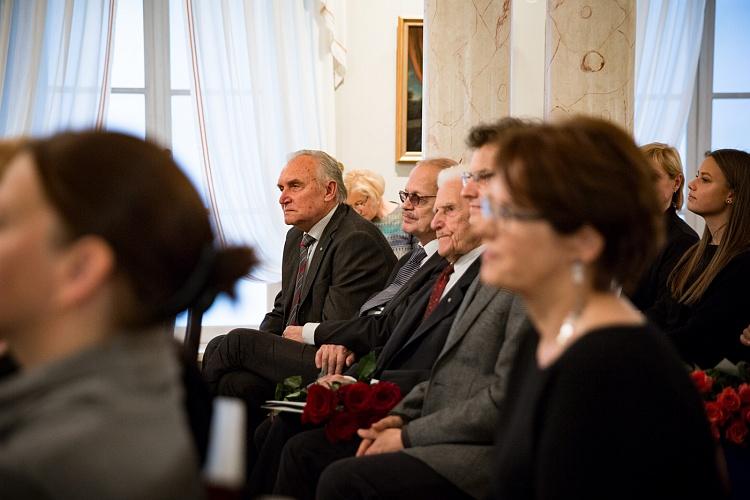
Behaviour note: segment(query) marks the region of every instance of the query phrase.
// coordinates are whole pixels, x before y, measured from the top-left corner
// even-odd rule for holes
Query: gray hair
[[[290,155],[289,161],[301,156],[309,156],[315,158],[318,164],[318,180],[323,184],[329,181],[334,181],[337,186],[337,203],[344,203],[347,198],[347,191],[343,181],[342,173],[344,166],[329,154],[319,150],[308,150],[304,149],[295,152]]]
[[[457,165],[452,167],[446,168],[439,172],[437,182],[438,188],[440,188],[446,183],[453,180],[460,180],[463,173],[467,171],[465,167],[461,165]]]

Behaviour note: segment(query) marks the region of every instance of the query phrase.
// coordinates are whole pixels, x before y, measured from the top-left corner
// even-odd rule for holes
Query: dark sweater
[[[539,369],[535,356],[538,338],[531,334],[522,344],[510,379],[506,410],[498,428],[495,498],[506,500],[523,499],[643,499],[647,498],[714,499],[724,498],[715,460],[716,453],[700,398],[693,386],[683,365],[668,343],[650,326],[637,327],[612,327],[592,331],[574,343],[550,367]]]
[[[640,282],[630,298],[633,304],[641,310],[646,311],[655,304],[662,294],[667,293],[667,281],[670,274],[683,254],[694,244],[700,241],[697,233],[679,217],[674,209],[670,207],[665,214],[665,223],[666,241],[664,247],[654,260],[651,266],[645,270]]]
[[[697,303],[690,305],[680,303],[669,294],[664,294],[654,307],[646,313],[649,317],[673,342],[685,362],[704,368],[712,368],[725,357],[734,363],[750,359],[750,348],[743,346],[739,340],[742,330],[750,324],[750,251],[745,251],[734,258],[718,273],[701,298]],[[717,247],[709,245],[700,268],[704,268],[716,251]]]

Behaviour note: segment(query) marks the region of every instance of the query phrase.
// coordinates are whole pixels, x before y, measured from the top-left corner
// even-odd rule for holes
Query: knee
[[[212,356],[222,342],[223,342],[226,335],[219,335],[210,340],[205,349],[203,357],[203,366],[206,366],[207,362]]]
[[[356,485],[357,481],[352,479],[355,472],[356,462],[356,458],[349,458],[334,462],[324,469],[319,480],[316,491],[316,498],[327,499],[349,499],[362,497],[352,486]]]

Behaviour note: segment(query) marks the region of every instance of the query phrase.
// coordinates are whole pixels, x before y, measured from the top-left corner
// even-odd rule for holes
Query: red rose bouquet
[[[301,418],[302,422],[318,425],[325,424],[325,432],[329,441],[334,442],[351,439],[358,429],[367,427],[384,417],[401,399],[401,389],[394,383],[382,381],[370,384],[376,365],[374,353],[370,353],[359,361],[356,377],[357,382],[349,384],[333,383],[331,388],[314,383],[304,388],[301,376],[289,377],[276,386],[276,400],[267,403],[278,403],[282,401],[292,401],[298,406],[304,401]],[[278,411],[283,409],[283,405],[263,406]],[[290,411],[300,411],[295,407]]]
[[[742,362],[737,365],[737,374],[728,374],[715,369],[705,370],[694,370],[690,375],[693,382],[704,400],[706,415],[711,427],[712,434],[719,441],[745,447],[750,442],[748,438],[750,422],[750,373],[747,363]]]
[[[401,400],[401,392],[398,386],[390,382],[381,381],[373,384],[360,382],[344,385],[333,384],[332,388],[316,384],[310,386],[307,390],[307,397],[301,418],[302,423],[325,424],[325,433],[328,440],[334,442],[351,439],[358,429],[367,427],[384,417]]]

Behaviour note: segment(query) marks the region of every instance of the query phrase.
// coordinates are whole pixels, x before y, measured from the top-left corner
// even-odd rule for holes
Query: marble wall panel
[[[570,114],[588,114],[609,119],[631,130],[633,125],[636,0],[548,0],[545,100],[545,117],[552,119]]]
[[[511,0],[425,0],[424,100],[423,117],[423,148],[425,157],[446,156],[458,159],[465,151],[465,138],[469,129],[478,123],[495,120],[508,114],[509,105],[510,16]]]

